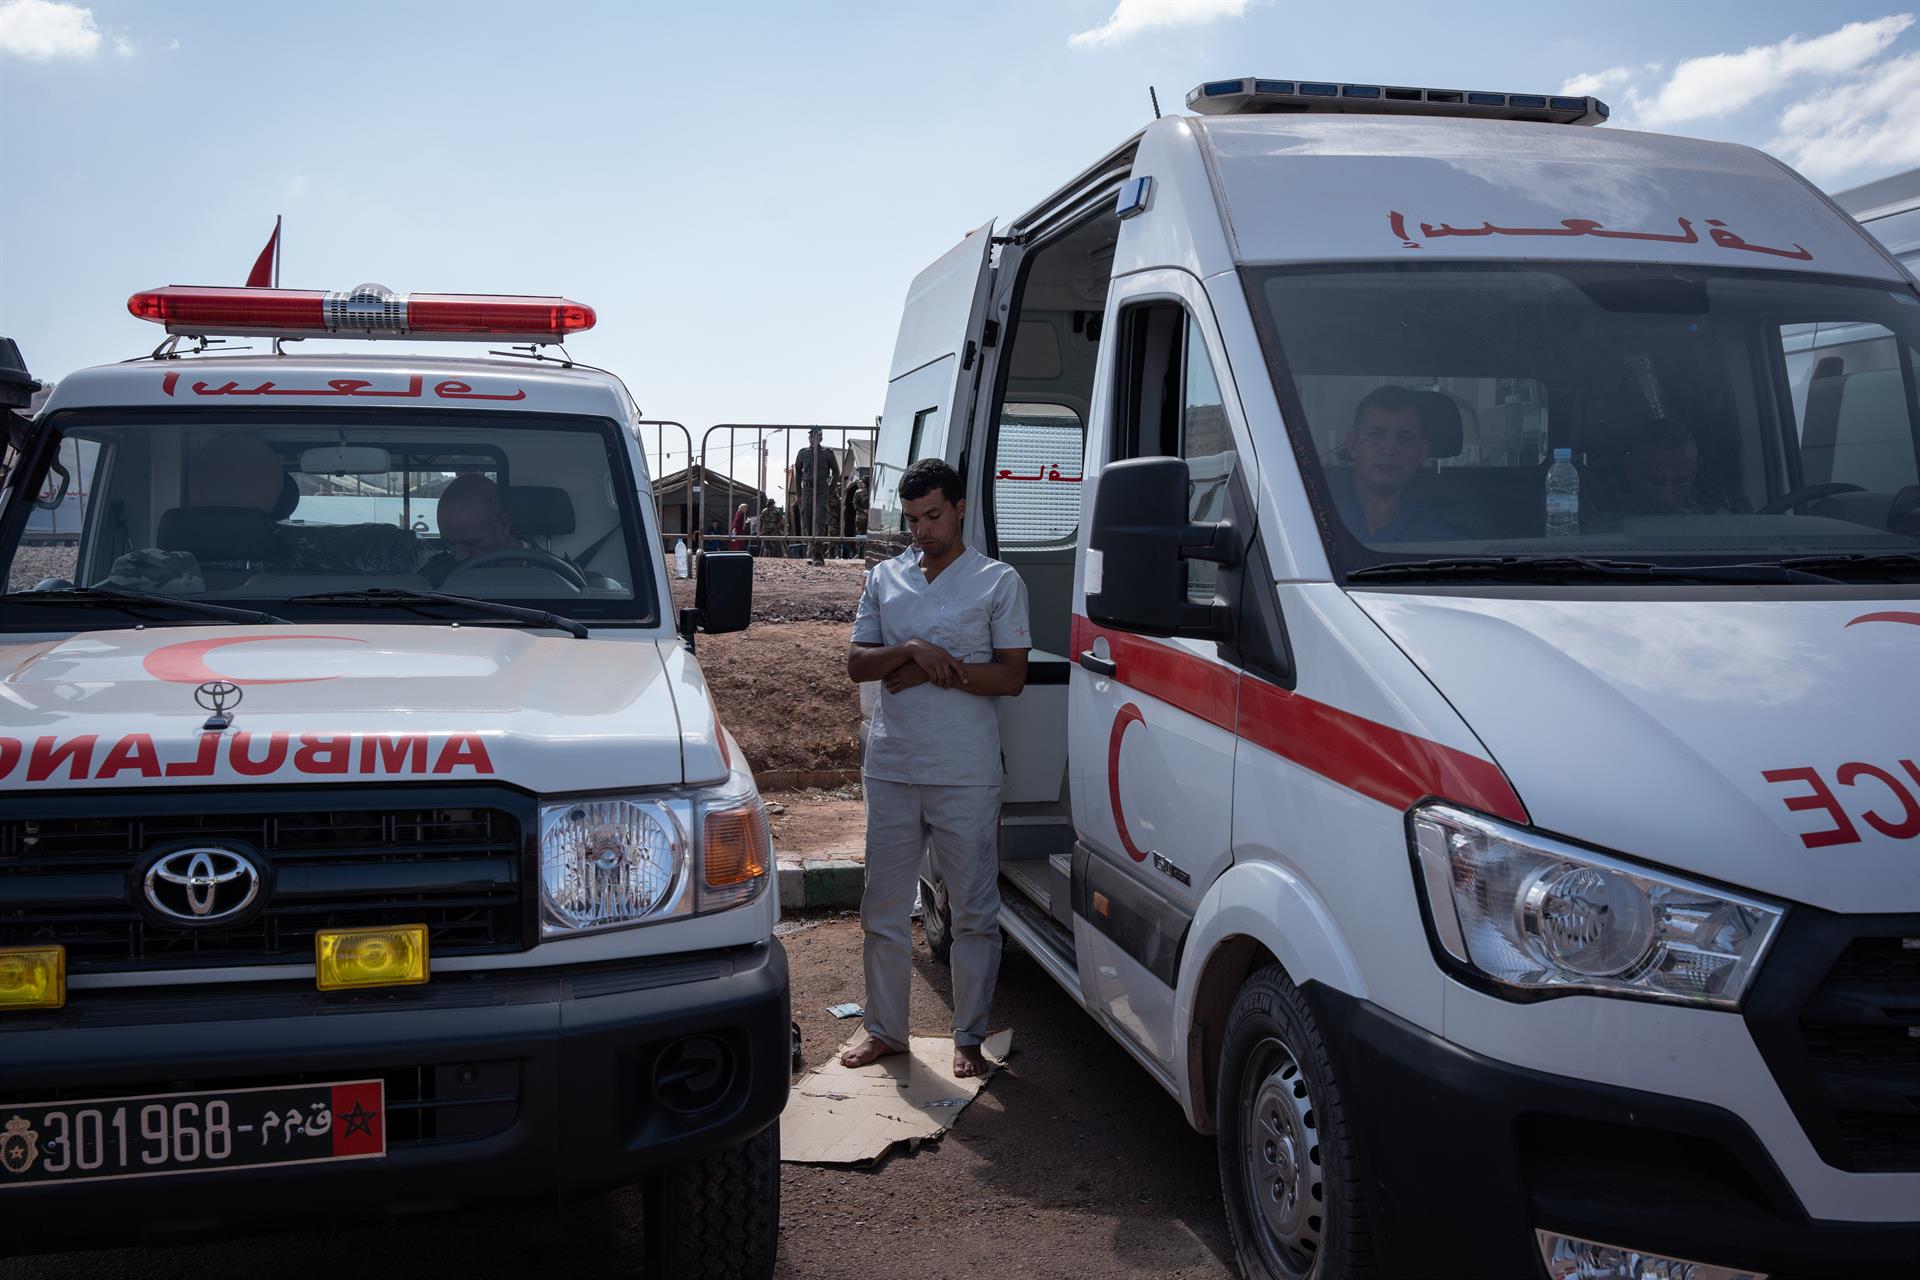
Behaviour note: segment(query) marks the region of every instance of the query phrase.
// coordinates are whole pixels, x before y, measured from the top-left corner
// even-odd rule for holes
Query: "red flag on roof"
[[[246,287],[273,287],[277,284],[278,248],[280,229],[280,218],[276,217],[275,229],[253,265],[246,283]]]

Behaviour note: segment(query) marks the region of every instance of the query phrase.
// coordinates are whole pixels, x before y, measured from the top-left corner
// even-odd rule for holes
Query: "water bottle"
[[[674,551],[674,560],[676,576],[682,580],[690,578],[690,557],[688,547],[684,539],[676,540]]]
[[[1576,535],[1579,531],[1579,475],[1571,459],[1571,448],[1556,448],[1553,452],[1553,461],[1546,475],[1546,536]]]

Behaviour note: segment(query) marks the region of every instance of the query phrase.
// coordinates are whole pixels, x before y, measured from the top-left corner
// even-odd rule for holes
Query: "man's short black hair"
[[[1629,454],[1651,451],[1681,451],[1698,448],[1696,433],[1685,422],[1669,418],[1655,418],[1643,423],[1629,447]]]
[[[1395,414],[1414,411],[1421,434],[1425,436],[1426,426],[1419,396],[1411,389],[1395,384],[1387,384],[1376,388],[1363,397],[1355,406],[1352,425],[1356,428],[1369,409]]]
[[[964,478],[949,464],[940,458],[925,458],[914,463],[903,473],[899,487],[899,496],[903,501],[923,498],[937,489],[941,491],[949,502],[956,504],[965,498]]]

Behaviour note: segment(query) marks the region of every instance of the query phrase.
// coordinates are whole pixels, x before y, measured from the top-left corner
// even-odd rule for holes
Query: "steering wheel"
[[[1760,507],[1755,514],[1783,514],[1822,498],[1850,492],[1864,492],[1864,486],[1848,483],[1822,483],[1798,487]]]
[[[471,570],[502,564],[520,563],[551,572],[563,578],[578,591],[586,591],[589,585],[578,568],[561,557],[535,547],[520,547],[483,552],[458,563],[450,575],[449,579]]]

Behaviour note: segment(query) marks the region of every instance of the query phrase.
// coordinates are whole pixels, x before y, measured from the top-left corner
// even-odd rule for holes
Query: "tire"
[[[949,963],[952,939],[951,915],[943,888],[937,890],[928,880],[922,879],[919,886],[924,938],[934,959],[942,963]]]
[[[1215,1101],[1218,1159],[1225,1207],[1240,1274],[1250,1280],[1361,1280],[1374,1274],[1367,1210],[1342,1096],[1323,1040],[1304,997],[1277,965],[1254,972],[1239,992],[1226,1025]]]
[[[649,1280],[768,1280],[775,1268],[779,1226],[780,1152],[777,1123],[740,1146],[651,1178],[646,1184],[643,1215],[646,1240],[646,1275]]]

